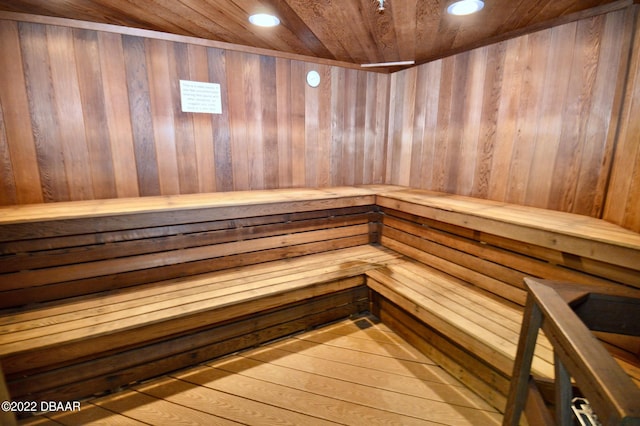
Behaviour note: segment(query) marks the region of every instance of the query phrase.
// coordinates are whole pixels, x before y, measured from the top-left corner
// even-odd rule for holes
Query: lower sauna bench
[[[365,245],[194,276],[135,287],[4,315],[0,320],[2,365],[12,398],[24,400],[72,400],[108,389],[113,389],[145,377],[151,377],[357,313],[368,310],[368,292],[363,274],[370,268],[396,260],[400,255],[384,248]]]
[[[522,309],[507,302],[488,295],[460,280],[414,261],[408,260],[382,269],[369,271],[367,284],[374,291],[373,302],[373,311],[381,320],[409,342],[443,366],[495,407],[503,411],[505,406],[515,358],[522,319]],[[553,349],[542,333],[537,342],[533,365],[533,372],[537,379],[551,382],[554,376]]]

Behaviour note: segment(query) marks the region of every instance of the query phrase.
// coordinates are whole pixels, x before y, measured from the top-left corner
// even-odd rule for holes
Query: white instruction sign
[[[215,83],[199,82],[194,81],[180,80],[181,103],[182,111],[187,112],[221,114],[222,112],[220,84]]]

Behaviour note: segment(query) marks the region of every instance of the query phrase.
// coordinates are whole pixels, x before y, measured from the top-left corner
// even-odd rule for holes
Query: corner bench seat
[[[481,395],[496,408],[504,410],[515,358],[523,315],[523,309],[491,296],[460,280],[415,261],[407,259],[402,262],[367,272],[367,285],[378,295],[373,300],[377,307],[374,313],[386,324],[423,351],[469,387]],[[542,331],[538,339],[531,369],[538,380],[552,381],[554,376],[553,350]]]
[[[523,281],[524,276],[584,283],[600,288],[640,288],[640,235],[597,219],[433,192],[389,186],[285,190],[70,203],[1,209],[0,225],[0,301],[6,309],[0,312],[0,359],[13,399],[69,400],[118,387],[356,313],[369,310],[499,409],[504,411],[526,296]],[[606,336],[620,364],[640,384],[639,347],[623,338]],[[539,339],[533,369],[539,379],[553,378],[553,353],[544,336]]]
[[[466,283],[432,268],[408,259],[402,262],[367,272],[368,286],[373,290],[388,297],[391,302],[403,307],[427,324],[453,339],[460,345],[488,363],[505,375],[511,375],[522,319],[522,309],[489,296]],[[543,337],[533,362],[533,370],[541,377],[553,379],[553,355],[550,350],[552,346]]]
[[[382,245],[404,255],[407,260],[367,271],[367,284],[373,292],[374,314],[500,410],[504,410],[516,354],[526,296],[524,276],[586,284],[600,291],[627,289],[631,292],[640,289],[640,235],[600,220],[576,215],[428,191],[407,189],[379,194],[377,200],[382,222],[380,240]],[[640,346],[638,339],[616,336],[601,336],[622,367],[640,385]],[[548,382],[554,378],[553,353],[550,342],[540,332],[533,362],[533,372],[536,379]]]

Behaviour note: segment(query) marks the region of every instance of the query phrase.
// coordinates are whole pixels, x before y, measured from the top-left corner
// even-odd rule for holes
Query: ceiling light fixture
[[[374,63],[361,64],[361,67],[378,67],[399,66],[405,66],[414,65],[416,61],[398,61],[394,62],[390,62]]]
[[[447,13],[449,14],[458,16],[463,15],[467,15],[475,13],[481,10],[484,6],[484,2],[481,0],[461,0],[453,3],[447,7]]]
[[[276,16],[264,13],[260,13],[249,16],[249,20],[252,24],[263,27],[272,27],[276,26],[280,24],[280,20]]]

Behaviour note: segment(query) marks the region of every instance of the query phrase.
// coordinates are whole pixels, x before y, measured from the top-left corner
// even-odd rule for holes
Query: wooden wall
[[[132,35],[0,19],[0,205],[134,196],[305,186],[312,187],[384,182],[389,76],[356,70]],[[221,83],[223,103],[221,116],[180,112],[179,79]],[[314,90],[305,84],[306,70],[317,69],[322,76],[321,86]]]
[[[0,205],[117,197],[270,188],[385,183],[405,185],[584,214],[604,218],[640,233],[640,39],[639,5],[522,36],[389,75],[260,54],[211,47],[194,39],[167,40],[131,30],[119,34],[89,25],[78,28],[0,19]],[[186,114],[179,111],[179,79],[222,83],[223,115]],[[318,68],[323,78],[319,89],[308,88],[304,80],[306,70]]]
[[[392,75],[387,173],[389,183],[397,184],[577,213],[599,217],[603,211],[629,53],[629,40],[633,31],[633,14],[630,8],[519,37],[433,62]]]
[[[636,6],[635,25],[636,30],[631,49],[632,54],[619,129],[619,133],[604,214],[604,219],[640,233],[640,6]]]

